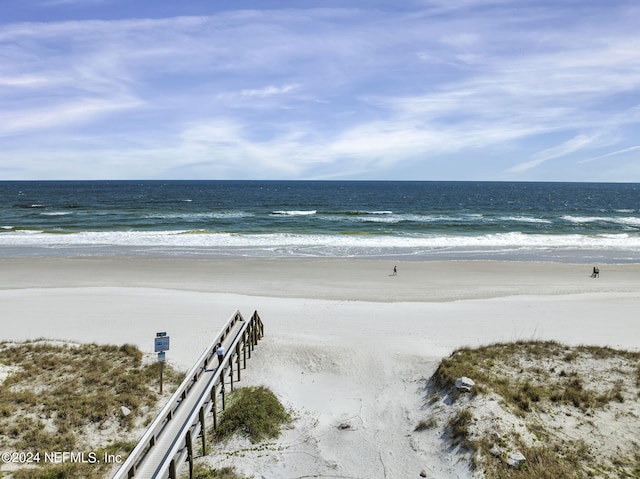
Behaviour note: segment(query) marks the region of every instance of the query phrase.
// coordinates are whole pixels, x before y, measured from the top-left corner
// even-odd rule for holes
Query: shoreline
[[[89,257],[107,259],[184,259],[215,260],[295,260],[318,259],[358,261],[435,262],[470,262],[479,261],[515,263],[572,264],[590,265],[595,263],[605,265],[640,264],[640,257],[637,253],[638,248],[629,246],[610,249],[604,248],[585,248],[548,245],[542,250],[538,247],[514,246],[503,249],[465,247],[421,249],[417,253],[415,247],[392,247],[384,252],[370,253],[373,248],[361,244],[349,253],[342,251],[335,252],[330,246],[323,247],[312,241],[305,246],[283,243],[276,248],[280,253],[272,251],[270,247],[249,244],[227,248],[212,246],[200,247],[174,244],[142,245],[106,245],[98,243],[94,244],[71,245],[45,244],[39,246],[7,243],[2,245],[2,253],[0,259],[42,259],[49,258],[76,259]]]

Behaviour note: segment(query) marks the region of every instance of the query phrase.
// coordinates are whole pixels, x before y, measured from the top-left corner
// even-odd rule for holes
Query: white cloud
[[[614,156],[622,155],[628,153],[640,150],[640,146],[636,145],[631,147],[619,150],[602,155],[578,161],[579,164],[591,162],[596,160],[608,158]]]
[[[292,91],[298,88],[298,85],[294,84],[290,84],[280,87],[270,85],[261,89],[245,89],[240,92],[240,96],[247,97],[267,97],[271,96],[284,94]]]
[[[640,122],[640,114],[633,100],[640,91],[640,36],[633,27],[640,16],[639,10],[620,11],[613,5],[592,16],[578,15],[561,2],[552,8],[503,1],[430,1],[423,10],[391,12],[358,9],[314,9],[223,12],[206,17],[33,23],[0,26],[0,39],[7,47],[0,63],[0,136],[11,137],[10,143],[1,144],[0,163],[38,155],[43,144],[64,156],[95,158],[85,171],[79,166],[65,174],[93,174],[96,158],[110,166],[102,142],[110,141],[109,154],[137,164],[128,171],[165,171],[178,175],[181,168],[212,176],[222,174],[303,177],[310,175],[338,176],[356,174],[403,175],[406,163],[424,162],[425,179],[436,170],[452,177],[474,160],[496,176],[506,171],[514,178],[556,168],[556,160],[578,152],[593,158],[595,149],[605,146],[623,152],[636,142],[627,132]],[[488,152],[496,149],[513,151],[511,165],[492,166]],[[60,143],[46,143],[54,131]],[[600,22],[596,35],[593,29],[596,19]]]
[[[521,173],[536,167],[549,160],[560,158],[584,149],[595,142],[596,138],[589,137],[585,135],[579,135],[561,144],[544,150],[536,154],[532,160],[518,164],[510,168],[510,172]]]
[[[22,134],[36,130],[49,129],[55,129],[76,124],[90,122],[96,118],[107,114],[129,109],[139,106],[139,101],[123,99],[116,101],[112,98],[109,102],[92,99],[80,100],[68,102],[53,106],[36,110],[22,110],[18,112],[0,112],[0,137]]]
[[[22,87],[31,88],[41,86],[48,82],[46,78],[36,75],[20,75],[16,76],[0,76],[0,86],[7,87],[11,87],[18,88]]]

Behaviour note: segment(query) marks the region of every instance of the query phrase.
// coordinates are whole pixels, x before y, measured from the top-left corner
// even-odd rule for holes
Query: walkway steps
[[[166,404],[112,479],[176,479],[180,468],[187,460],[191,476],[193,463],[194,449],[198,440],[203,444],[202,438],[207,426],[204,422],[207,415],[211,412],[213,424],[217,424],[217,415],[221,405],[224,409],[226,388],[233,390],[234,382],[241,379],[241,370],[245,368],[255,346],[264,333],[262,322],[256,310],[248,321],[237,310],[227,322],[222,330],[187,374],[183,382]],[[223,362],[219,366],[216,354],[216,346],[221,341],[226,352]],[[221,401],[217,400],[220,395]]]

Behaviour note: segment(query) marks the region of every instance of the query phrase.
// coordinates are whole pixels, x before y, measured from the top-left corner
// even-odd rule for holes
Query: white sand
[[[271,479],[309,477],[392,478],[417,477],[424,468],[432,478],[470,477],[466,460],[447,452],[443,444],[419,442],[412,431],[422,416],[425,379],[431,375],[441,358],[461,346],[522,339],[551,339],[570,344],[594,344],[637,350],[640,346],[640,265],[600,265],[601,278],[589,278],[589,265],[479,262],[400,262],[398,277],[391,276],[392,262],[330,259],[289,260],[143,259],[0,259],[0,297],[3,313],[0,340],[61,339],[105,343],[133,343],[152,355],[155,332],[164,330],[172,337],[168,360],[186,370],[236,308],[247,317],[256,309],[265,323],[265,335],[241,383],[267,385],[299,416],[292,429],[266,451],[247,451],[229,458],[223,454],[212,459],[216,465],[233,464],[244,473]],[[228,448],[248,446],[233,443]]]

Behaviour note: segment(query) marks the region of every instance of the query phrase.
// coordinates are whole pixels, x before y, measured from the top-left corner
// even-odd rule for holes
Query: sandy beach
[[[471,477],[467,462],[438,443],[417,442],[412,433],[423,409],[425,382],[441,360],[457,348],[501,341],[551,339],[571,345],[588,344],[635,350],[640,349],[640,264],[600,266],[600,278],[590,278],[591,265],[473,261],[431,262],[332,259],[50,258],[0,258],[0,299],[4,308],[0,340],[58,339],[115,344],[134,343],[151,356],[156,331],[166,331],[172,338],[167,360],[186,370],[236,308],[247,316],[257,309],[265,324],[265,337],[243,378],[243,384],[268,385],[298,418],[269,453],[248,451],[241,457],[221,453],[210,460],[216,465],[234,464],[244,474],[268,478],[324,477],[383,478],[417,477],[420,470],[441,478]],[[394,263],[399,274],[392,277]]]

